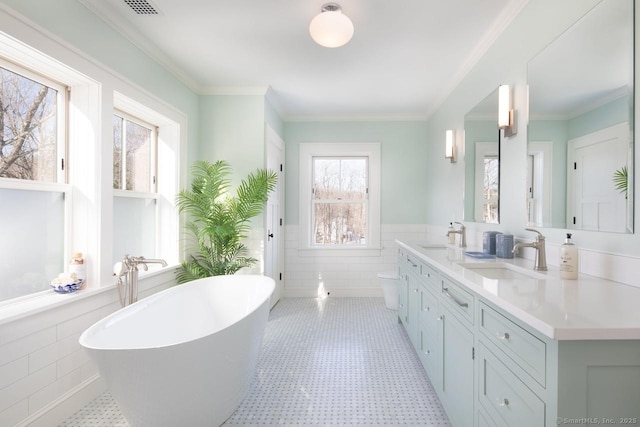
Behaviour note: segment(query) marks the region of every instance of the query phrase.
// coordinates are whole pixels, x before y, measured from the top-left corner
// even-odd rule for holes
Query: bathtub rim
[[[141,351],[168,348],[173,347],[200,340],[208,337],[217,332],[231,327],[256,311],[264,304],[269,302],[275,290],[275,280],[270,277],[262,275],[250,274],[252,275],[223,275],[206,277],[170,287],[140,300],[126,307],[122,307],[110,314],[100,319],[91,325],[82,332],[78,340],[80,345],[88,350],[103,351]],[[258,303],[252,311],[246,316],[241,317],[230,323],[220,330],[194,338],[165,345],[138,347],[113,347],[109,348],[101,346],[91,345],[87,342],[91,337],[92,333],[103,324],[115,317],[119,316],[125,310],[134,310],[139,305],[149,304],[152,300],[160,298],[166,293],[175,291],[176,287],[188,285],[194,285],[200,282],[223,277],[233,277],[235,276],[246,278],[256,278],[271,285],[271,290],[267,292],[266,298]]]

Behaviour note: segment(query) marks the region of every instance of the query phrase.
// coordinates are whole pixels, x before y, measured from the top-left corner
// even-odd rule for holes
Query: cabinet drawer
[[[420,265],[420,274],[423,281],[433,287],[432,289],[437,289],[439,282],[439,275],[437,270],[432,267],[428,264],[421,262]]]
[[[496,356],[487,349],[484,345],[480,344],[479,349],[479,368],[478,397],[480,405],[484,408],[497,425],[508,427],[512,426],[533,427],[540,427],[545,425],[545,403],[501,362]]]
[[[513,322],[493,309],[481,302],[479,304],[479,329],[487,338],[537,381],[540,385],[545,386],[546,380],[546,343]]]
[[[441,281],[441,293],[446,304],[453,308],[453,312],[460,315],[472,324],[474,321],[474,299],[473,294],[463,289],[463,287],[445,276],[442,276]]]
[[[419,315],[421,326],[427,330],[433,336],[437,336],[440,323],[438,319],[438,298],[428,289],[426,285],[422,284],[420,288],[420,310]]]

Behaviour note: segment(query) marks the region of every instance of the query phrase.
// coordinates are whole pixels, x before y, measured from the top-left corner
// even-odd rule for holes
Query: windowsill
[[[53,309],[107,292],[117,292],[115,283],[102,286],[90,286],[86,288],[70,294],[61,294],[57,293],[52,290],[47,290],[21,297],[1,302],[0,303],[0,325],[12,322],[45,311]],[[140,275],[139,280],[143,281],[148,278],[168,273],[173,274],[178,265],[174,265],[153,271],[146,272]]]
[[[380,256],[382,248],[381,247],[373,248],[347,248],[343,247],[329,248],[315,248],[307,247],[307,248],[298,248],[298,255],[303,256],[317,256],[324,257],[322,256],[357,257]]]

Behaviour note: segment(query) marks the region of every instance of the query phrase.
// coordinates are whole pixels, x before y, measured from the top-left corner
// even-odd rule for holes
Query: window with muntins
[[[336,254],[336,250],[344,249],[349,254],[356,254],[355,250],[366,251],[359,254],[367,255],[367,250],[380,250],[380,152],[378,143],[301,143],[300,148],[300,250],[312,250],[315,255],[323,255],[322,249],[326,249],[328,254]]]
[[[70,195],[70,187],[65,182],[67,87],[30,70],[0,59],[0,198],[1,202],[0,217],[0,258],[6,262],[0,262],[0,301],[16,298],[49,289],[49,281],[63,270]]]
[[[126,255],[152,257],[156,257],[157,209],[158,196],[156,190],[157,180],[156,175],[157,127],[121,111],[115,111],[113,118],[113,177],[114,199],[113,211],[114,219],[114,241],[112,258],[115,263]]]

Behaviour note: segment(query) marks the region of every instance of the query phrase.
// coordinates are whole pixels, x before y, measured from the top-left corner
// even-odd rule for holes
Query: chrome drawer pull
[[[496,399],[497,404],[502,407],[505,407],[509,405],[509,400],[505,398],[503,399]]]
[[[424,308],[423,311],[426,312],[430,311],[430,306],[429,308],[428,306]]]
[[[468,308],[468,303],[464,302],[461,301],[454,296],[449,293],[449,289],[447,288],[443,288],[442,290],[444,294],[453,300],[457,304],[461,307]]]
[[[413,290],[415,291],[413,292],[418,293],[419,291],[419,289],[417,288]]]
[[[411,259],[407,257],[407,263],[408,261],[411,265],[411,266],[415,268],[416,266],[417,268],[417,264],[414,263]]]
[[[429,278],[431,277],[430,273],[425,274],[426,277]]]
[[[444,315],[440,315],[442,316],[438,316],[437,319],[438,321],[442,321],[444,319]]]
[[[402,308],[404,307],[404,304],[399,304],[399,307]]]
[[[429,355],[430,354],[430,350],[426,350],[425,354]]]
[[[508,332],[501,333],[499,332],[497,333],[496,334],[498,339],[503,340],[509,340],[510,336]]]

